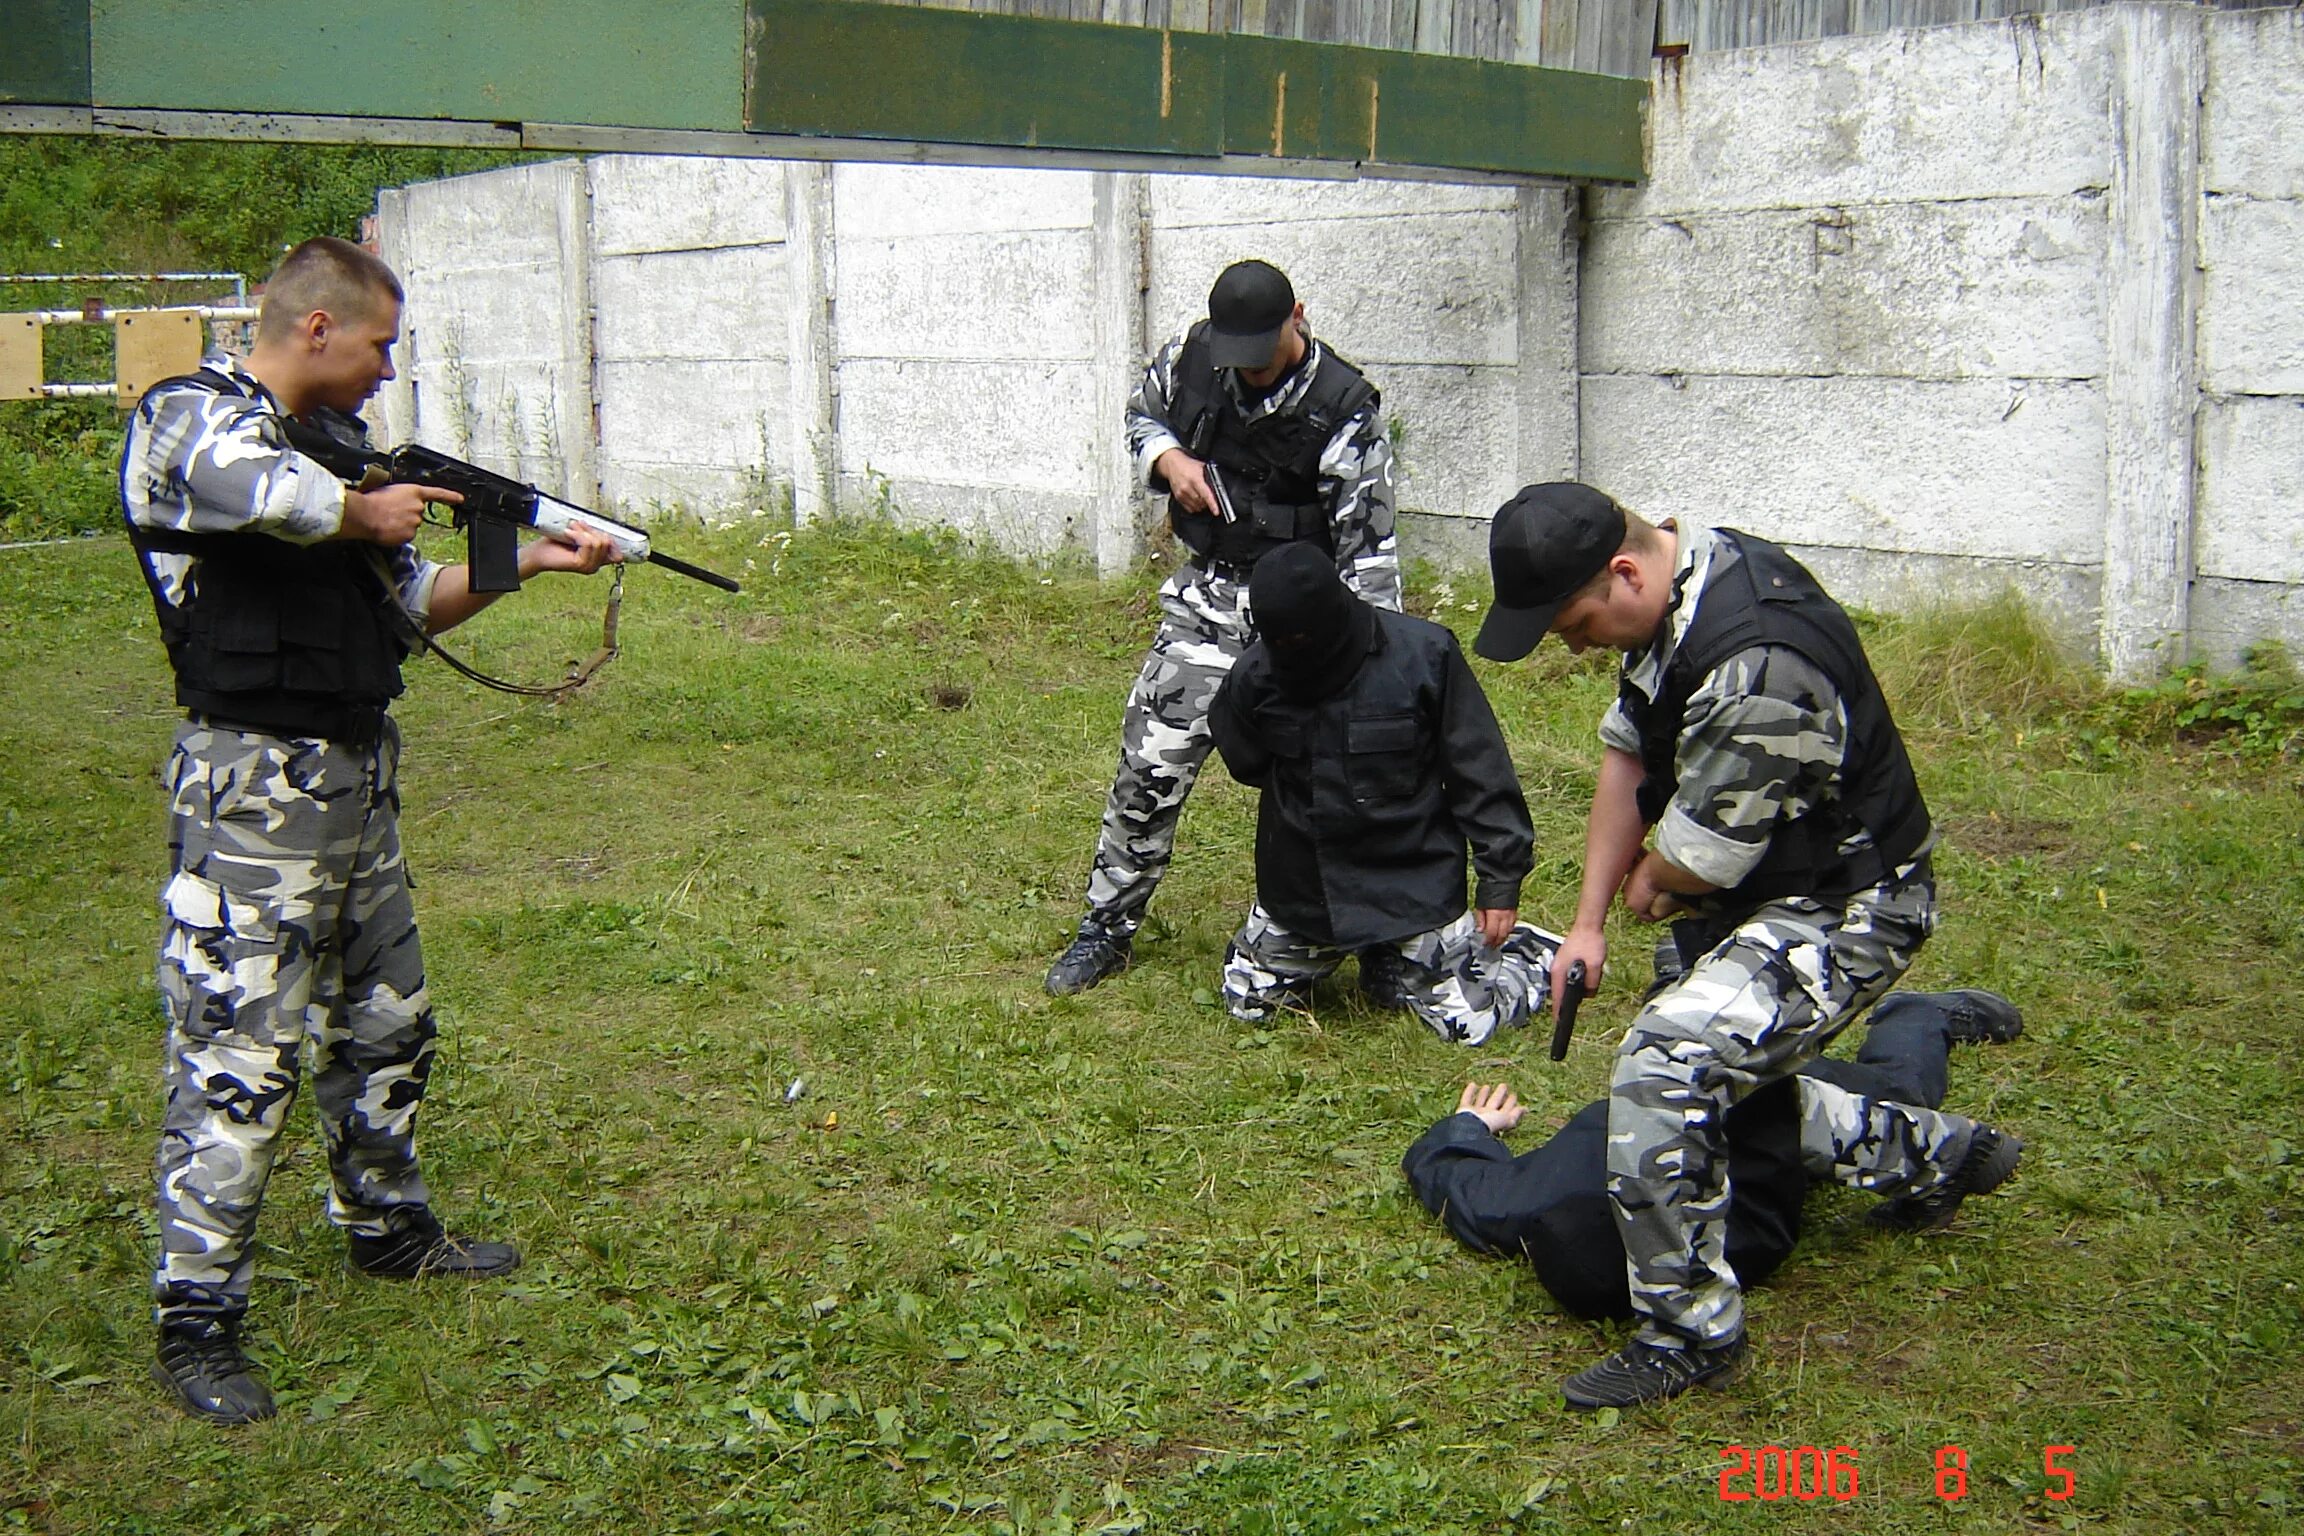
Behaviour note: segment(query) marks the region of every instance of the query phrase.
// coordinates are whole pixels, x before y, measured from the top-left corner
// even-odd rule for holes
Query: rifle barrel
[[[662,566],[675,572],[731,593],[741,592],[738,583],[731,579],[655,550],[651,550],[647,558],[649,562]]]

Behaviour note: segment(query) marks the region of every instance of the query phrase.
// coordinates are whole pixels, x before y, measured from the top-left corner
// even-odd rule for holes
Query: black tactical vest
[[[375,740],[385,706],[404,690],[398,666],[408,649],[366,542],[325,542],[304,547],[257,531],[200,534],[139,528],[127,528],[148,582],[177,683],[176,701],[190,712],[275,734],[362,743]],[[197,556],[182,606],[167,603],[150,562],[156,552]],[[244,394],[235,380],[206,369],[156,386],[150,395],[185,385],[218,394]]]
[[[1355,367],[1329,349],[1303,398],[1251,424],[1243,419],[1210,356],[1204,320],[1192,328],[1177,358],[1168,424],[1189,453],[1224,470],[1240,516],[1234,521],[1183,512],[1171,501],[1171,523],[1178,538],[1199,557],[1247,567],[1269,549],[1307,538],[1332,551],[1331,504],[1320,494],[1318,468],[1323,450],[1352,415],[1379,400],[1378,392]]]
[[[1682,639],[1652,704],[1627,682],[1620,687],[1620,702],[1640,733],[1645,776],[1637,797],[1641,816],[1651,825],[1661,818],[1677,789],[1676,751],[1688,701],[1705,676],[1741,651],[1757,646],[1781,646],[1797,652],[1825,673],[1838,690],[1849,722],[1838,797],[1777,828],[1760,863],[1740,884],[1707,901],[1725,910],[1746,909],[1783,896],[1845,897],[1872,888],[1916,854],[1929,836],[1931,822],[1901,738],[1850,620],[1807,570],[1778,544],[1722,528],[1695,619]],[[1843,856],[1839,846],[1861,828],[1871,833],[1871,849]]]

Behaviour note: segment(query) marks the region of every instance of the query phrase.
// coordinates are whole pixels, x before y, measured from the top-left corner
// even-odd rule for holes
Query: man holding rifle
[[[456,494],[410,483],[357,491],[287,445],[283,418],[348,420],[392,376],[403,289],[384,262],[350,242],[318,237],[293,249],[267,283],[256,343],[243,366],[220,358],[145,395],[128,429],[120,477],[124,516],[151,591],[186,717],[168,765],[172,846],[158,975],[168,1025],[167,1100],[158,1158],[159,1258],[155,1281],[159,1376],[190,1414],[227,1425],[270,1416],[275,1405],[241,1348],[257,1217],[298,1080],[302,1040],[314,1040],[314,1085],[331,1177],[330,1219],[348,1232],[353,1266],[386,1277],[501,1275],[520,1261],[513,1247],[446,1235],[432,1212],[412,1140],[436,1037],[396,825],[399,735],[388,713],[415,624],[438,634],[494,600],[471,589],[468,567],[427,562],[411,546],[427,502],[456,502]],[[594,572],[614,554],[606,537],[581,525],[519,550],[518,574]]]
[[[1684,973],[1649,997],[1619,1046],[1607,1117],[1607,1184],[1627,1259],[1631,1302],[1642,1322],[1630,1345],[1562,1384],[1570,1406],[1589,1410],[1659,1401],[1731,1373],[1745,1349],[1741,1284],[1723,1249],[1731,1196],[1726,1115],[1738,1102],[1798,1070],[1902,975],[1936,923],[1931,821],[1902,742],[1852,624],[1804,568],[1779,546],[1734,530],[1651,525],[1590,486],[1567,482],[1527,487],[1496,514],[1490,540],[1496,598],[1474,648],[1494,661],[1523,658],[1550,632],[1578,651],[1603,644],[1624,652],[1617,702],[1606,717],[1577,911],[1555,961],[1555,996],[1576,964],[1598,986],[1607,954],[1601,925],[1616,896],[1641,921],[1672,919]],[[2016,1169],[2021,1143],[1985,1125],[1948,1115],[1926,1145],[1908,1148],[1885,1122],[1856,1137],[1850,1177],[1877,1172],[1896,1209],[1890,1224],[1926,1228],[1966,1196],[1994,1189]]]

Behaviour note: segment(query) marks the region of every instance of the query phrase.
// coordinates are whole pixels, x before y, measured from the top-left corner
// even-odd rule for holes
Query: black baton
[[[1573,1032],[1577,1013],[1586,991],[1586,969],[1584,961],[1580,959],[1571,964],[1566,976],[1551,1041],[1550,1059],[1557,1062],[1565,1059]]]

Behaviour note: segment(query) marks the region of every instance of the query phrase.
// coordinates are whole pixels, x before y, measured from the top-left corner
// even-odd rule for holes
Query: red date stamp
[[[1720,1451],[1719,1498],[1724,1502],[1797,1500],[1804,1503],[1826,1498],[1839,1502],[1855,1501],[1861,1491],[1859,1453],[1847,1444],[1825,1449],[1812,1445],[1750,1447],[1738,1444]],[[1961,1501],[1968,1495],[1969,1454],[1956,1444],[1941,1446],[1934,1455],[1934,1494],[1946,1503]],[[2076,1445],[2061,1444],[2044,1447],[2041,1461],[2047,1499],[2069,1501],[2077,1490],[2077,1474],[2067,1459],[2077,1453]]]

